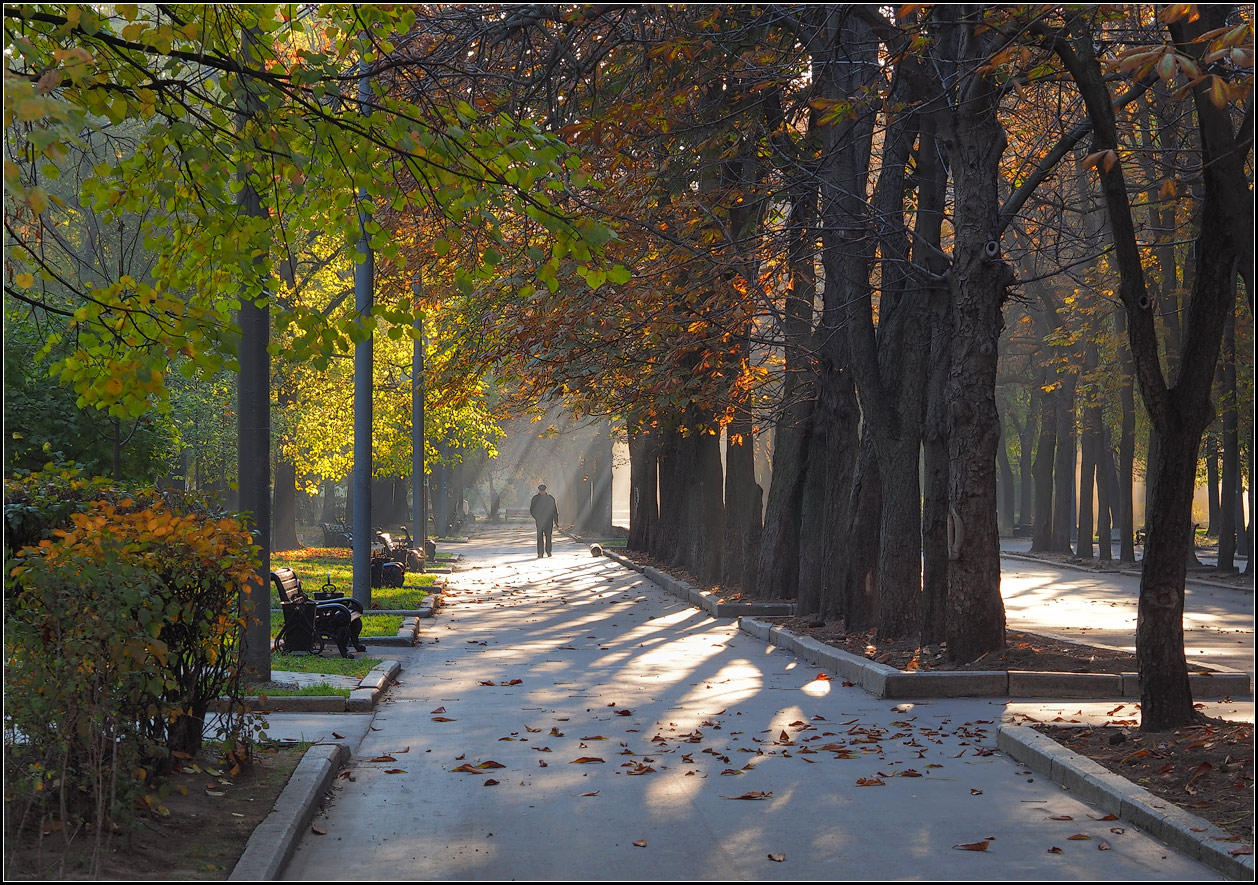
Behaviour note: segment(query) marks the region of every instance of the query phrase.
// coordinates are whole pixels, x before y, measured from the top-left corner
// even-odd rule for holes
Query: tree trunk
[[[1000,591],[1000,553],[995,514],[995,457],[1000,435],[995,396],[998,339],[1003,326],[1001,307],[1014,274],[999,255],[999,163],[1007,140],[998,119],[999,87],[987,76],[965,67],[958,80],[956,103],[944,129],[954,184],[954,255],[951,279],[954,331],[947,395],[951,417],[949,490],[951,534],[947,630],[949,659],[964,663],[1005,647],[1005,616]],[[983,7],[967,4],[955,7],[941,7],[944,35],[955,40],[954,59],[986,58],[995,47],[996,32],[974,27],[982,21]]]
[[[295,467],[290,461],[277,461],[275,472],[274,501],[274,531],[272,543],[274,550],[279,551],[298,549],[302,546],[296,533],[296,474]]]
[[[740,414],[728,427],[725,461],[725,527],[723,543],[721,584],[728,591],[734,590],[745,591],[757,586],[756,569],[761,530],[762,490],[755,482],[754,453],[751,417],[740,408]]]
[[[1097,514],[1098,557],[1102,561],[1111,561],[1113,557],[1112,548],[1114,487],[1112,461],[1109,452],[1108,431],[1104,424],[1103,414],[1098,406],[1094,420],[1099,429],[1096,446],[1097,502]]]
[[[837,593],[827,613],[829,617],[842,617],[849,631],[862,632],[879,627],[880,602],[879,565],[880,533],[882,522],[882,488],[878,462],[867,428],[861,444],[850,486],[841,537],[845,540],[845,555],[836,563]]]
[[[1054,467],[1053,529],[1052,551],[1062,553],[1071,553],[1070,533],[1074,523],[1073,514],[1076,456],[1075,411],[1075,390],[1078,376],[1067,373],[1062,379],[1062,387],[1056,398],[1057,439]]]
[[[1218,538],[1220,529],[1219,521],[1220,511],[1219,441],[1216,434],[1210,433],[1205,437],[1206,489],[1208,521],[1206,533],[1208,537]],[[1220,390],[1224,386],[1221,377],[1219,382]]]
[[[1228,313],[1224,328],[1221,357],[1223,382],[1221,401],[1223,424],[1222,441],[1223,445],[1221,479],[1222,491],[1219,517],[1218,570],[1230,574],[1235,572],[1234,559],[1237,547],[1238,528],[1243,534],[1243,517],[1238,521],[1237,514],[1241,497],[1238,423],[1235,324],[1235,311],[1233,307]],[[1236,278],[1234,274],[1231,278],[1234,285]]]
[[[650,552],[654,549],[660,518],[659,504],[657,494],[658,481],[656,433],[649,428],[627,424],[628,447],[630,454],[630,522],[627,549],[643,552]]]
[[[1031,552],[1051,552],[1053,548],[1053,467],[1055,456],[1057,423],[1056,414],[1057,390],[1048,390],[1049,369],[1041,370],[1039,434],[1032,471],[1034,480],[1034,513]]]

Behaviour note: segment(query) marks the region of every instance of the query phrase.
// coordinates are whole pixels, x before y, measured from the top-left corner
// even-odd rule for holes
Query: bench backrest
[[[293,602],[292,593],[301,593],[302,589],[301,581],[296,575],[293,569],[285,567],[271,571],[271,581],[275,586],[281,603]]]

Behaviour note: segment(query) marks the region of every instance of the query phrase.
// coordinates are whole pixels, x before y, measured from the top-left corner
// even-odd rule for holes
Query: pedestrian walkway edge
[[[271,812],[253,831],[241,857],[233,869],[229,879],[239,881],[269,881],[277,879],[292,856],[300,839],[318,811],[322,797],[329,789],[339,769],[350,758],[350,748],[344,743],[335,742],[310,746],[297,766]]]
[[[1139,827],[1177,850],[1199,861],[1231,879],[1253,881],[1256,876],[1253,855],[1234,855],[1230,852],[1241,845],[1227,832],[1155,795],[1087,758],[1074,752],[1026,725],[1000,725],[997,732],[997,747],[1012,758],[1052,780],[1081,798]]]

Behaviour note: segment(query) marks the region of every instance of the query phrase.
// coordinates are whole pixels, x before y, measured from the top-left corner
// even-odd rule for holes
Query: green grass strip
[[[382,659],[373,657],[358,657],[354,659],[345,659],[334,653],[330,656],[276,653],[272,655],[271,666],[273,671],[281,671],[346,676],[361,678],[365,676],[375,667],[382,663]]]

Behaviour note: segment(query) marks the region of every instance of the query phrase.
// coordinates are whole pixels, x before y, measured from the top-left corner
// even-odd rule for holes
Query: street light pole
[[[422,294],[422,275],[417,271],[412,278],[412,289],[414,297],[414,318],[415,334],[413,342],[412,383],[412,464],[413,478],[412,501],[412,535],[426,555],[427,496],[427,484],[425,468],[425,405],[423,321],[423,313],[420,301]]]

